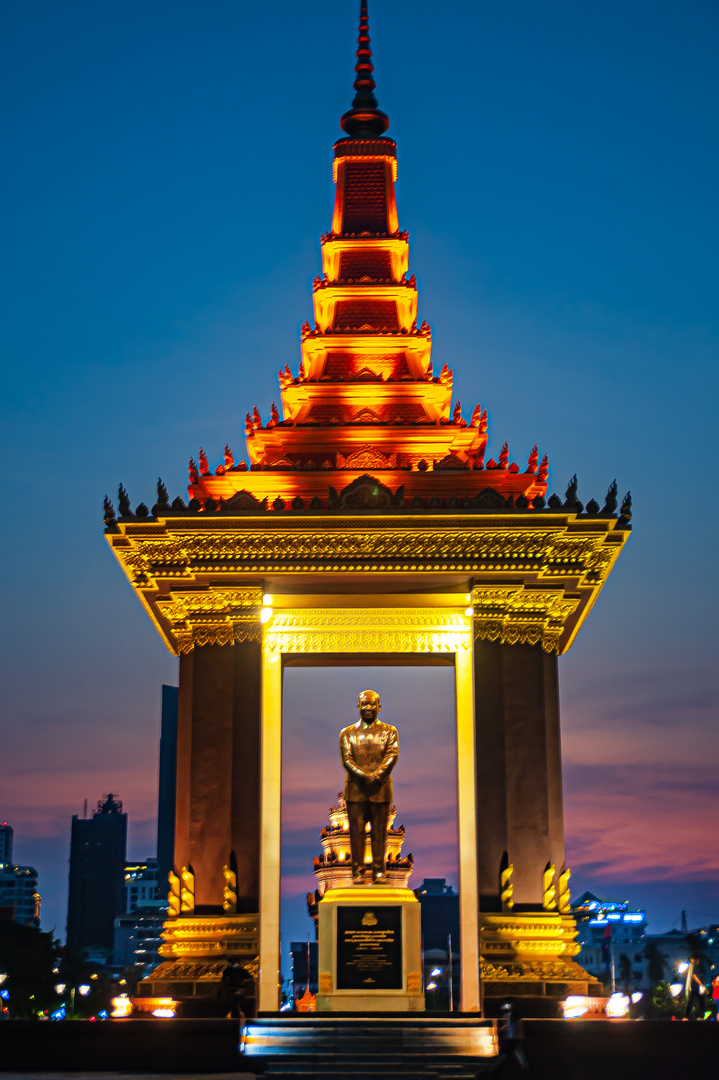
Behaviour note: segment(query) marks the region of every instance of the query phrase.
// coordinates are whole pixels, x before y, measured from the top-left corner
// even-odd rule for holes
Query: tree
[[[650,941],[644,947],[644,956],[647,961],[647,973],[649,981],[652,985],[656,985],[664,979],[664,971],[669,959],[667,955],[660,950],[658,943]]]
[[[619,977],[625,993],[629,993],[630,988],[630,984],[632,980],[632,964],[628,955],[622,952],[619,957]]]
[[[34,927],[21,924],[14,921],[2,921],[0,925],[0,967],[8,976],[2,987],[9,992],[7,1003],[11,1016],[30,1019],[36,1017],[38,1013],[56,1006],[57,996],[54,990],[56,957],[52,933],[44,933]]]

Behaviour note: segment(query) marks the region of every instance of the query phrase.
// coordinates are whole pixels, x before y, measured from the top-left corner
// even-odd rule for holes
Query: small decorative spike
[[[530,453],[528,460],[526,472],[529,473],[533,473],[536,471],[539,457],[538,446],[536,443]]]
[[[561,914],[570,914],[571,910],[570,901],[571,899],[569,887],[569,881],[571,874],[570,868],[566,868],[559,876],[558,883],[558,909]]]
[[[286,379],[291,383],[293,382],[293,378],[290,367],[287,363],[284,370]]]
[[[116,524],[116,519],[115,510],[113,504],[107,495],[105,495],[103,504],[104,512],[103,520],[106,527],[111,528]]]
[[[546,910],[552,910],[556,909],[556,887],[554,884],[554,878],[557,870],[553,864],[548,863],[543,875],[543,908]]]
[[[500,877],[500,896],[502,911],[509,911],[514,907],[513,894],[513,885],[511,881],[511,877],[513,872],[513,864],[509,863],[501,872]]]
[[[598,513],[600,508],[598,502],[593,498],[588,501],[586,505],[586,511],[589,515],[594,516]]]
[[[223,890],[223,909],[226,914],[235,916],[237,908],[237,877],[235,872],[227,864],[223,866],[223,875],[225,880],[225,884]]]
[[[461,420],[461,401],[462,400],[458,399],[455,405],[453,412],[453,423],[459,424]]]
[[[189,913],[194,911],[195,901],[195,886],[194,875],[188,867],[183,866],[180,873],[181,885],[181,913]]]
[[[272,426],[276,425],[280,422],[280,418],[278,409],[274,400],[271,405],[271,422]]]
[[[578,483],[576,473],[571,478],[568,484],[565,495],[566,505],[573,505],[578,501],[577,498]]]
[[[488,413],[486,407],[482,412],[480,419],[479,429],[481,433],[486,433],[488,429]]]
[[[540,463],[537,477],[538,481],[544,483],[548,479],[549,465],[549,461],[548,454],[545,453],[542,458]]]
[[[224,453],[224,463],[226,469],[230,469],[234,466],[235,460],[229,444],[225,444]]]
[[[189,481],[191,485],[197,485],[200,481],[199,473],[194,458],[190,457],[189,462]]]
[[[605,499],[605,503],[602,509],[602,514],[612,514],[616,511],[618,503],[617,496],[618,490],[616,478],[610,485],[607,491]]]
[[[201,447],[198,455],[200,474],[205,475],[209,474],[210,470],[207,456],[203,448]]]
[[[118,490],[118,504],[120,515],[121,517],[132,516],[132,512],[130,500],[127,491],[121,483]]]
[[[251,414],[247,411],[245,421],[245,434],[247,438],[252,435],[254,430],[252,420]]]
[[[136,517],[143,519],[149,517],[149,509],[145,503],[141,502],[136,508],[135,513]]]
[[[481,417],[481,407],[479,403],[474,407],[471,418],[470,426],[474,427],[478,427],[480,423]]]
[[[628,523],[632,517],[632,504],[631,493],[628,491],[624,497],[620,509],[620,520],[624,523]]]
[[[157,502],[153,510],[153,515],[159,509],[164,509],[169,507],[170,503],[168,492],[166,486],[160,477],[158,478],[157,485]]]
[[[311,327],[309,321],[305,320],[301,327],[301,335],[303,339],[305,337],[311,333]]]
[[[256,430],[263,428],[261,415],[257,406],[255,405],[253,408],[252,418],[253,428]]]
[[[509,450],[508,443],[506,440],[501,447],[498,462],[498,467],[505,470],[508,466],[509,460]]]

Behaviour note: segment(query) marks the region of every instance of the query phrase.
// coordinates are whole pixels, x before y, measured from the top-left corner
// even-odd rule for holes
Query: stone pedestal
[[[412,890],[380,886],[354,886],[327,890],[319,905],[319,984],[317,998],[317,1011],[370,1013],[424,1011],[425,1002],[422,984],[420,906]]]

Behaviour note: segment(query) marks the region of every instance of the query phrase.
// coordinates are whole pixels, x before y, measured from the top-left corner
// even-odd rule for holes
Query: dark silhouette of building
[[[316,995],[318,988],[318,942],[291,942],[290,948],[292,960],[292,992],[295,999],[301,998],[309,986],[310,993]]]
[[[2,863],[0,867],[0,907],[12,913],[6,917],[20,924],[32,926],[39,929],[41,900],[38,890],[38,879],[37,870],[32,867],[15,865],[11,863]]]
[[[0,826],[0,865],[11,864],[13,851],[13,839],[14,833],[13,829],[7,822],[3,822]]]
[[[122,803],[109,794],[90,819],[73,816],[72,822],[67,932],[67,945],[75,950],[92,949],[105,950],[110,957],[114,944],[114,919],[125,912],[125,873],[127,830],[127,816],[123,811]]]
[[[459,1006],[460,974],[459,897],[451,885],[446,885],[446,879],[425,879],[414,892],[420,903],[424,974],[424,984],[427,989],[427,1009],[445,1011],[452,1006],[455,1011]],[[453,991],[450,996],[450,983]]]
[[[158,816],[157,847],[159,893],[164,896],[167,892],[168,873],[173,869],[174,857],[175,813],[176,789],[178,703],[179,687],[162,685],[161,733],[159,759]]]

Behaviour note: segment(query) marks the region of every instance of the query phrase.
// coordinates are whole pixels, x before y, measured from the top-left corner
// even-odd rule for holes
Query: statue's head
[[[376,691],[370,690],[365,690],[360,693],[358,700],[358,709],[362,720],[366,723],[372,723],[377,717],[381,707],[380,695]]]

